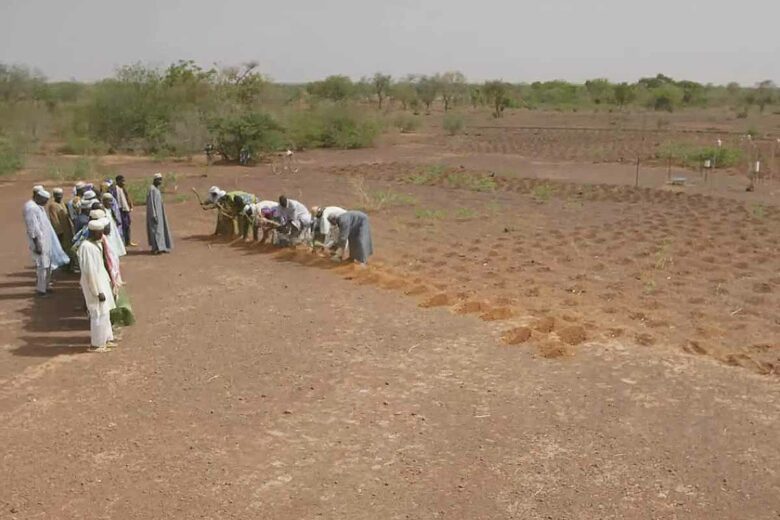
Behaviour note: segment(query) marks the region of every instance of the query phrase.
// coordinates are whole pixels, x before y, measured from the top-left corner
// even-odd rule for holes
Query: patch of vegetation
[[[419,117],[406,113],[402,113],[395,117],[393,122],[394,126],[398,128],[402,133],[411,133],[417,130],[421,126],[421,121]]]
[[[762,219],[767,216],[766,215],[766,208],[763,204],[757,203],[758,204],[754,204],[751,208],[751,214],[756,218]]]
[[[14,172],[22,168],[24,164],[24,155],[20,146],[11,139],[0,135],[0,175],[6,175]]]
[[[418,185],[429,185],[441,179],[446,172],[446,167],[443,165],[431,165],[417,170],[405,177],[405,181]]]
[[[424,219],[428,220],[430,219],[434,219],[438,220],[446,217],[446,212],[442,210],[423,209],[419,209],[415,211],[415,217],[418,219]]]
[[[413,196],[389,190],[377,191],[369,191],[363,176],[354,177],[349,180],[352,190],[358,199],[358,209],[365,211],[377,211],[385,208],[417,204]]]
[[[494,179],[488,175],[464,172],[450,172],[446,177],[446,181],[449,186],[455,188],[482,192],[493,191],[496,187],[496,183]]]
[[[68,134],[65,144],[61,145],[57,151],[60,153],[70,155],[105,155],[109,150],[108,145],[94,140],[87,136],[77,136],[72,134]]]
[[[496,181],[488,175],[458,170],[451,170],[442,165],[433,165],[418,170],[406,176],[405,181],[413,184],[422,185],[433,185],[441,182],[449,187],[483,192],[496,190]]]
[[[741,149],[724,146],[720,147],[713,146],[705,147],[683,143],[665,143],[659,147],[656,157],[660,159],[667,159],[671,158],[674,163],[691,168],[698,168],[706,160],[714,161],[714,168],[727,168],[732,167],[740,163],[743,159],[744,154]]]
[[[553,192],[553,187],[548,184],[542,184],[534,187],[531,192],[532,196],[537,202],[544,203],[548,201],[552,198]]]
[[[136,206],[146,206],[146,199],[150,183],[145,180],[133,180],[126,182],[125,188],[132,202]]]
[[[294,112],[288,115],[287,122],[284,134],[287,142],[291,143],[292,147],[297,149],[322,147],[329,148],[351,149],[372,147],[383,127],[378,120],[355,109],[350,109],[341,105],[325,106],[320,106],[304,111]]]
[[[456,217],[460,219],[471,219],[476,217],[477,215],[476,211],[475,211],[470,208],[459,208],[456,212]]]
[[[111,167],[104,166],[95,157],[80,157],[74,161],[61,164],[49,164],[47,167],[47,174],[48,178],[64,182],[71,182],[93,180],[100,182],[107,178],[113,178],[116,174],[116,170]]]
[[[443,127],[448,135],[453,136],[462,133],[465,127],[465,117],[461,114],[449,112],[444,115],[443,123]]]

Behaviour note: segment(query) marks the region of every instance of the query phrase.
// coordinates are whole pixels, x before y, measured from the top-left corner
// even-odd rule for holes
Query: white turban
[[[96,194],[94,191],[90,190],[88,191],[86,191],[83,195],[83,199],[86,200],[91,200],[96,198]]]
[[[89,213],[90,219],[95,220],[97,220],[102,219],[106,217],[106,215],[105,211],[98,209],[94,210],[93,210]]]

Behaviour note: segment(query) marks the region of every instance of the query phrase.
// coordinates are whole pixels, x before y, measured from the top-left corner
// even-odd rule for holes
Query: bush
[[[361,117],[354,113],[337,107],[325,113],[323,124],[322,146],[329,148],[351,149],[371,147],[380,132],[381,128],[378,122],[365,117]]]
[[[394,120],[393,124],[403,133],[412,133],[420,127],[421,123],[420,118],[406,113],[402,113],[397,116]]]
[[[447,134],[452,136],[456,135],[460,133],[464,130],[465,126],[465,119],[462,114],[448,113],[444,115],[443,123],[443,127]]]
[[[226,116],[212,119],[208,126],[214,140],[214,144],[217,151],[226,161],[238,161],[242,149],[247,148],[252,155],[259,153],[281,149],[284,140],[281,127],[270,115],[259,112],[252,112],[234,116]]]
[[[287,117],[285,134],[287,142],[291,143],[294,148],[316,148],[320,147],[349,149],[369,147],[373,145],[376,138],[381,130],[381,125],[376,120],[341,105],[318,107],[301,112],[293,112]]]
[[[66,138],[66,142],[57,149],[59,153],[71,155],[103,155],[107,153],[109,148],[108,145],[93,140],[88,137],[79,137],[74,135],[70,135]]]
[[[133,205],[138,206],[145,206],[149,183],[144,180],[136,180],[127,182],[125,187]]]
[[[11,140],[11,139],[0,136],[0,175],[4,175],[12,173],[22,168],[24,164],[23,153],[19,145]]]

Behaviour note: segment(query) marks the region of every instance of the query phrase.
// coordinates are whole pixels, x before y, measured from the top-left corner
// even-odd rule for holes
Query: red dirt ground
[[[437,145],[418,142],[353,152],[302,153],[303,172],[295,177],[273,177],[266,166],[248,168],[112,160],[131,179],[159,170],[177,172],[178,194],[216,184],[274,197],[281,192],[310,204],[369,205],[377,254],[369,270],[360,271],[300,252],[211,240],[214,214],[200,211],[193,199],[167,201],[177,247],[172,255],[154,258],[136,250],[122,262],[139,324],[124,331],[121,347],[108,355],[86,354],[87,323],[79,311],[78,280],[59,274],[52,299],[32,300],[32,279],[19,212],[39,169],[3,183],[0,237],[9,246],[0,251],[0,443],[4,447],[0,480],[0,518],[575,518],[777,518],[780,513],[780,392],[777,382],[780,297],[777,186],[768,183],[756,194],[743,194],[734,175],[715,185],[664,189],[665,170],[648,168],[641,189],[632,189],[633,171],[622,165],[548,163],[510,154],[453,155]],[[495,190],[481,192],[463,188],[464,176],[495,181]],[[435,162],[453,166],[423,185],[414,181]],[[143,235],[143,208],[138,208],[135,230]]]

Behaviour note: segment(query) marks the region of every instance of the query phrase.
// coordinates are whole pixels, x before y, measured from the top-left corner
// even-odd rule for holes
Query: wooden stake
[[[639,185],[640,164],[640,158],[638,157],[637,156],[636,167],[635,187],[638,187]]]

